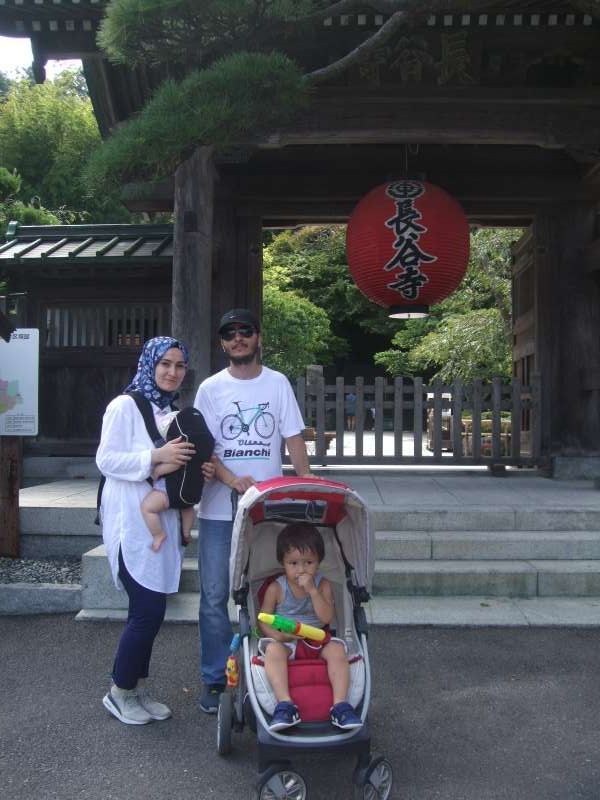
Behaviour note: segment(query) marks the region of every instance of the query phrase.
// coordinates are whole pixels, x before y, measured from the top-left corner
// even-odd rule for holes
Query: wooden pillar
[[[536,369],[541,374],[542,420],[542,452],[549,456],[600,456],[600,285],[585,269],[584,252],[595,236],[596,215],[593,207],[570,203],[537,213],[534,225],[536,253]]]
[[[216,329],[219,319],[224,312],[235,307],[248,307],[260,317],[262,309],[262,222],[259,216],[240,216],[237,212],[234,192],[221,185],[215,204],[213,236],[214,241],[212,299],[213,314],[211,371],[216,371],[226,366]]]
[[[22,441],[21,437],[8,437],[2,436],[0,440],[0,556],[18,558],[20,554],[19,515],[19,490],[21,481]]]
[[[212,280],[214,187],[216,175],[210,147],[199,147],[189,159],[179,166],[175,174],[174,212],[175,217],[172,288],[172,335],[183,340],[190,348],[190,368],[181,390],[180,406],[191,404],[199,382],[209,375],[211,370],[211,358],[210,347],[212,322],[211,311],[211,288]]]

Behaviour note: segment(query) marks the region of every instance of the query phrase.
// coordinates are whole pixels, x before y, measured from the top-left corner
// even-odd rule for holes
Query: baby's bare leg
[[[152,490],[146,495],[141,503],[141,512],[145,522],[151,534],[153,541],[151,546],[153,551],[158,551],[162,543],[166,539],[166,535],[161,526],[159,513],[169,508],[167,495],[163,492],[156,490]]]
[[[322,650],[321,656],[327,663],[328,676],[332,687],[333,697],[333,704],[345,701],[347,697],[349,685],[349,666],[347,656],[343,645],[339,642],[330,641]]]
[[[182,538],[184,543],[187,544],[191,541],[191,532],[195,518],[195,512],[193,506],[192,507],[188,507],[181,510],[182,530]]]
[[[288,678],[288,659],[291,653],[290,649],[286,647],[280,642],[271,642],[267,645],[264,660],[265,671],[277,702],[286,701],[291,702],[291,697],[289,693]]]

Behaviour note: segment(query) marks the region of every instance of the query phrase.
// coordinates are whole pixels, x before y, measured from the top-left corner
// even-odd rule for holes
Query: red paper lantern
[[[373,301],[390,309],[390,316],[405,317],[425,316],[432,305],[441,301],[456,289],[465,273],[469,256],[469,228],[467,219],[459,203],[439,187],[426,182],[409,179],[399,179],[376,187],[360,200],[352,214],[347,227],[346,248],[349,267],[358,288]]]

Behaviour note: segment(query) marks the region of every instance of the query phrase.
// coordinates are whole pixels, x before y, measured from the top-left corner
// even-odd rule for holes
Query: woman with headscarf
[[[189,356],[184,343],[165,336],[151,339],[145,343],[139,359],[137,373],[122,394],[112,400],[105,411],[96,462],[106,481],[102,492],[101,513],[103,539],[116,587],[126,591],[129,599],[128,619],[117,648],[112,673],[113,684],[102,702],[109,712],[126,724],[144,724],[172,716],[168,706],[155,700],[146,685],[153,643],[164,618],[167,595],[178,591],[183,554],[177,510],[167,510],[160,515],[167,538],[157,552],[148,545],[151,539],[140,508],[141,501],[152,488],[147,480],[158,464],[170,464],[177,468],[187,463],[194,452],[194,446],[180,437],[157,448],[151,439],[142,416],[130,392],[135,391],[149,401],[156,420],[170,413],[188,366]],[[204,476],[210,478],[215,473],[212,464],[204,464]]]

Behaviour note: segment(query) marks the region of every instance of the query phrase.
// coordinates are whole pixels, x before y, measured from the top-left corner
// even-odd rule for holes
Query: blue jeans
[[[227,610],[229,591],[229,560],[233,522],[224,520],[199,519],[199,538],[198,561],[200,588],[199,630],[200,634],[200,673],[203,684],[222,684],[226,683],[225,668],[233,633]]]
[[[166,607],[166,594],[147,589],[135,581],[127,571],[120,550],[119,553],[119,576],[129,597],[129,607],[127,623],[119,642],[114,662],[112,675],[114,683],[121,689],[132,689],[136,687],[139,679],[148,677],[149,664],[154,641],[164,619]]]

